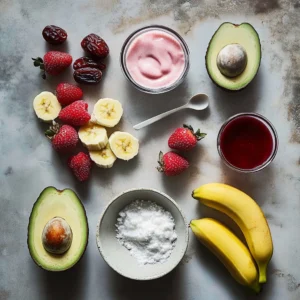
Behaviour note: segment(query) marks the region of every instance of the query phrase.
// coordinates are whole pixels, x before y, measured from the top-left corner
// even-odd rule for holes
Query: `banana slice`
[[[53,93],[45,91],[39,94],[34,98],[33,105],[34,110],[38,118],[46,122],[50,122],[57,118],[61,109],[61,106],[56,97]]]
[[[116,157],[112,151],[109,144],[107,144],[105,148],[101,150],[97,151],[91,151],[89,152],[91,160],[94,161],[97,166],[103,168],[111,168],[116,160]]]
[[[139,150],[139,142],[137,138],[126,132],[115,131],[110,137],[109,140],[110,147],[117,158],[128,161],[137,155]]]
[[[92,122],[107,127],[113,127],[118,124],[121,118],[123,113],[123,109],[121,104],[119,101],[109,98],[104,98],[99,100],[98,100],[94,107],[93,113],[92,116]]]
[[[90,150],[99,150],[104,149],[108,142],[107,132],[105,128],[96,124],[89,122],[89,123],[83,126],[81,126],[78,132],[79,139],[81,140],[82,144]]]

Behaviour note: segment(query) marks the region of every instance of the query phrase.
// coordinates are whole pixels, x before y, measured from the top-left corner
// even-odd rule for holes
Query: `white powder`
[[[140,264],[152,264],[165,262],[171,254],[178,236],[175,231],[175,225],[174,220],[170,212],[169,212],[154,202],[145,200],[135,200],[121,211],[120,210],[116,225],[116,236],[119,242],[130,251],[130,254],[137,259]]]

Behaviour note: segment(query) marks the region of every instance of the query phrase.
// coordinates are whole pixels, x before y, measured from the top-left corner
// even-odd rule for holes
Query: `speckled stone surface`
[[[82,299],[121,300],[125,299],[188,300],[200,299],[241,300],[245,299],[292,300],[300,299],[300,94],[300,1],[220,0],[168,0],[107,0],[75,1],[0,0],[0,124],[0,185],[0,299],[32,300],[37,299]],[[235,225],[222,215],[202,206],[190,197],[191,191],[199,185],[212,181],[228,183],[245,191],[255,199],[262,208],[269,222],[274,242],[274,255],[269,267],[268,282],[259,296],[254,296],[235,282],[218,260],[191,235],[189,247],[184,260],[173,272],[161,279],[149,282],[136,282],[123,278],[110,269],[99,255],[95,240],[96,225],[103,208],[117,194],[129,188],[146,187],[158,189],[168,194],[176,200],[189,220],[205,216],[213,216],[223,221],[241,236]],[[89,183],[80,184],[75,181],[66,166],[66,157],[61,157],[53,151],[43,132],[46,126],[37,120],[32,108],[33,98],[43,90],[53,91],[59,81],[73,82],[71,68],[60,76],[43,81],[32,65],[31,57],[42,56],[47,49],[66,49],[75,59],[83,54],[80,45],[81,38],[92,32],[97,33],[106,40],[111,50],[106,75],[99,86],[84,88],[84,96],[91,108],[100,97],[112,97],[120,100],[124,107],[124,116],[117,128],[134,133],[141,141],[140,155],[129,163],[118,161],[111,170],[94,168]],[[86,208],[90,227],[89,244],[83,258],[77,266],[63,273],[49,273],[38,268],[30,258],[26,243],[28,219],[33,204],[42,190],[49,184],[61,189],[68,187],[74,189],[80,196]],[[173,28],[183,36],[189,46],[191,67],[185,82],[175,90],[164,95],[146,95],[134,89],[125,79],[120,69],[119,54],[123,41],[134,30],[147,24],[162,24]],[[245,21],[253,24],[261,38],[263,57],[258,75],[246,89],[236,94],[224,92],[213,85],[206,72],[204,58],[207,45],[214,32],[223,21],[238,23]],[[278,131],[280,146],[276,159],[268,168],[256,174],[242,175],[230,170],[220,162],[216,147],[217,132],[223,122],[232,115],[244,111],[253,111],[263,114],[272,122]],[[188,154],[191,166],[183,175],[172,178],[165,178],[155,170],[159,150],[168,151],[167,139],[172,130],[184,122],[199,127],[209,134],[195,150]],[[183,104],[192,94],[206,92],[210,97],[210,109],[204,112],[184,111],[139,132],[134,132],[133,125],[156,114]],[[67,45],[61,47],[49,47],[41,36],[43,26],[53,24],[63,27],[69,34]]]

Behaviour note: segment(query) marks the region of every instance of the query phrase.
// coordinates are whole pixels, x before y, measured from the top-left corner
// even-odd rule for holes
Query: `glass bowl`
[[[263,169],[271,163],[275,157],[277,153],[279,143],[277,133],[274,127],[270,121],[261,115],[256,113],[239,113],[229,118],[221,127],[218,134],[217,141],[217,146],[218,152],[223,162],[230,168],[239,172],[246,173],[250,173],[259,171]],[[259,120],[260,121],[266,126],[270,133],[272,137],[273,143],[273,145],[271,153],[267,159],[261,164],[253,168],[249,169],[240,168],[234,165],[228,161],[222,151],[221,144],[221,137],[227,125],[231,122],[236,119],[244,116],[248,116],[253,117]]]
[[[173,30],[167,27],[160,25],[151,25],[149,26],[143,27],[135,31],[131,34],[129,36],[125,41],[122,47],[120,55],[120,62],[122,70],[125,76],[133,85],[137,89],[146,93],[153,94],[158,94],[167,92],[172,90],[181,84],[185,78],[188,72],[189,68],[189,50],[187,45],[183,38],[179,34]],[[173,83],[167,86],[158,88],[154,88],[146,87],[137,83],[130,74],[126,65],[126,58],[127,52],[132,42],[140,35],[146,32],[153,31],[161,31],[166,33],[170,35],[178,41],[181,46],[183,50],[185,59],[185,63],[184,68],[179,78]]]

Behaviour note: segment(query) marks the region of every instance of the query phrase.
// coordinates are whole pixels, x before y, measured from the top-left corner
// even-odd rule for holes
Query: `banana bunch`
[[[269,227],[263,212],[254,200],[246,194],[239,190],[226,184],[216,183],[210,183],[199,187],[193,191],[192,196],[203,204],[220,211],[232,218],[241,229],[247,242],[250,252],[255,261],[258,268],[258,279],[259,283],[266,283],[266,279],[267,267],[273,253],[273,246],[272,239]],[[219,233],[212,234],[211,231],[212,222],[210,221],[208,227],[207,222],[202,222],[198,221],[191,221],[191,228],[200,241],[214,252],[214,253],[224,264],[237,281],[252,288],[257,289],[257,285],[253,281],[253,273],[248,272],[246,266],[251,266],[246,262],[250,260],[244,255],[240,255],[241,251],[241,247],[237,245],[238,238],[233,234],[224,234],[225,225],[219,226],[214,225],[215,229]],[[243,281],[238,274],[244,274]],[[231,268],[235,265],[238,272]],[[240,259],[239,264],[235,261]],[[231,253],[235,254],[232,257]]]
[[[221,223],[211,218],[205,218],[198,220],[191,220],[190,226],[197,238],[209,249],[216,255],[236,280],[238,282],[243,285],[252,288],[257,294],[260,290],[260,286],[258,280],[258,273],[253,259],[248,249],[230,230]]]

